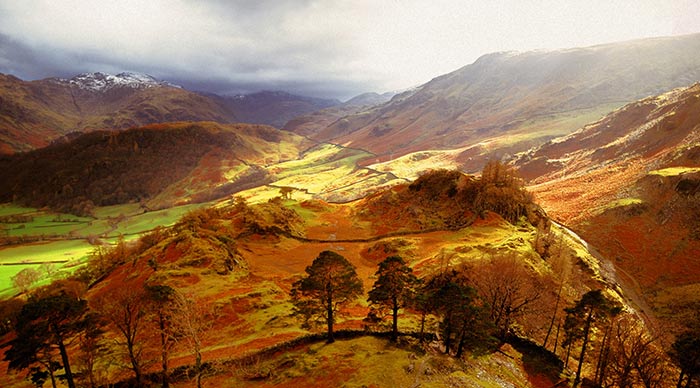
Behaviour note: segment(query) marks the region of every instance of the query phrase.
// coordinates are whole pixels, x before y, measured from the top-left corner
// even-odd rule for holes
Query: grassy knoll
[[[235,368],[227,375],[220,376],[210,382],[224,386],[234,387],[265,386],[292,387],[304,386],[327,387],[372,387],[385,386],[408,387],[412,386],[431,387],[460,386],[497,387],[509,386],[528,387],[543,387],[552,382],[541,375],[526,372],[526,356],[509,346],[504,347],[503,352],[486,357],[470,358],[463,361],[445,356],[436,351],[420,349],[411,339],[397,346],[384,339],[372,337],[361,337],[353,339],[339,340],[332,344],[318,343],[297,348],[268,359],[261,359]]]

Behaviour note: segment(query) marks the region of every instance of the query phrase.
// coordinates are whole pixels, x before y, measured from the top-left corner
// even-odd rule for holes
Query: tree
[[[174,330],[178,337],[184,339],[187,343],[191,352],[195,357],[195,366],[196,382],[197,388],[201,388],[202,366],[202,356],[201,352],[203,335],[211,326],[213,321],[211,316],[211,312],[207,305],[197,302],[191,297],[176,293],[173,296],[173,310],[174,314],[172,322]]]
[[[57,294],[32,296],[28,302],[24,305],[17,319],[16,329],[17,337],[10,342],[11,347],[5,354],[5,360],[9,361],[9,368],[21,370],[36,364],[44,365],[54,382],[53,371],[59,368],[53,358],[53,353],[57,346],[65,374],[65,378],[69,388],[75,388],[74,380],[68,353],[66,346],[68,341],[78,333],[86,329],[91,324],[84,319],[87,308],[87,302],[75,295],[67,294],[64,289]]]
[[[492,160],[487,163],[482,171],[477,194],[474,200],[474,208],[478,214],[482,214],[486,211],[492,211],[499,214],[511,223],[517,222],[520,217],[527,215],[528,207],[532,202],[532,197],[524,188],[524,184],[515,171],[498,160]]]
[[[377,279],[369,293],[368,300],[371,304],[390,308],[392,312],[392,341],[396,341],[398,336],[398,313],[399,309],[407,305],[411,299],[415,291],[415,287],[417,283],[417,279],[412,270],[400,256],[389,256],[379,264],[379,267],[376,273]]]
[[[155,322],[158,328],[158,333],[160,338],[161,354],[161,383],[162,388],[169,388],[169,380],[168,363],[170,350],[174,342],[173,316],[176,310],[175,304],[176,300],[176,294],[174,289],[165,285],[146,285],[146,291],[151,303],[151,308]]]
[[[497,336],[501,341],[505,341],[513,321],[527,313],[532,304],[541,297],[541,286],[515,256],[495,256],[487,263],[473,268],[475,284],[481,298],[489,307],[489,316],[497,330]]]
[[[599,386],[627,387],[642,386],[649,388],[660,388],[668,385],[666,380],[668,376],[665,355],[656,343],[657,338],[649,334],[645,329],[634,317],[625,316],[620,319],[615,319],[606,332],[607,341],[603,341],[597,367],[596,382]]]
[[[19,291],[23,293],[27,292],[32,285],[41,279],[41,272],[33,268],[25,268],[20,271],[14,276],[12,278],[12,283]]]
[[[137,387],[142,385],[142,372],[144,361],[143,353],[145,346],[145,325],[147,324],[148,296],[142,287],[131,284],[123,284],[118,288],[110,289],[102,295],[94,300],[94,308],[101,317],[113,325],[124,340],[121,344],[126,348],[126,355],[129,361],[130,368],[134,373]]]
[[[604,296],[601,290],[592,290],[583,295],[574,307],[565,309],[567,315],[564,326],[566,337],[564,344],[568,346],[581,339],[582,344],[573,386],[575,387],[579,385],[581,381],[581,372],[592,329],[599,324],[606,321],[608,317],[613,316],[620,312],[620,307],[615,303]]]
[[[434,312],[441,317],[440,330],[446,354],[450,354],[456,341],[457,346],[455,356],[460,357],[467,346],[474,348],[488,348],[491,344],[491,335],[492,327],[486,314],[484,307],[478,297],[475,289],[470,286],[465,273],[454,270],[448,270],[433,277],[427,281],[424,289],[428,291],[431,301],[425,305],[432,307]]]
[[[104,332],[101,327],[103,323],[99,321],[99,317],[94,313],[87,313],[86,319],[89,323],[83,331],[78,336],[78,345],[80,350],[77,356],[77,364],[79,376],[79,381],[83,381],[79,386],[87,386],[94,388],[99,385],[96,373],[97,362],[101,355],[106,352],[106,348],[102,342],[101,337]]]
[[[327,343],[334,343],[333,325],[340,307],[357,298],[363,291],[363,286],[355,271],[355,267],[342,256],[332,251],[323,251],[305,270],[307,276],[294,283],[291,292],[292,301],[295,306],[295,314],[303,317],[305,325],[316,322],[325,322],[327,326]]]
[[[679,368],[680,372],[677,384],[677,388],[686,388],[691,387],[694,379],[700,376],[700,331],[691,329],[684,332],[678,336],[672,345],[670,354],[673,360]]]

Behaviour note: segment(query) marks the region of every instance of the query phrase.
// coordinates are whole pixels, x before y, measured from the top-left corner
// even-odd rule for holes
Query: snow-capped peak
[[[106,91],[117,87],[139,89],[149,88],[163,86],[181,88],[180,86],[164,81],[160,81],[149,75],[140,73],[128,72],[123,72],[115,75],[98,72],[92,73],[82,73],[70,79],[60,79],[59,82],[67,83],[83,89],[95,91]]]

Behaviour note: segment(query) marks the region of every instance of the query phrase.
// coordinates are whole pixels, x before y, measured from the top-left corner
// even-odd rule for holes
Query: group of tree
[[[133,385],[139,387],[146,386],[145,367],[156,359],[160,359],[161,370],[160,379],[162,387],[169,387],[169,371],[168,364],[172,347],[177,343],[192,353],[197,386],[201,388],[202,358],[202,337],[211,325],[211,314],[207,306],[166,285],[156,284],[151,285],[125,284],[121,287],[107,290],[88,302],[85,292],[87,288],[81,282],[65,280],[34,291],[23,305],[14,307],[11,325],[17,336],[10,342],[5,354],[10,369],[29,370],[31,380],[38,386],[42,386],[48,378],[56,388],[58,379],[63,380],[69,388],[78,386],[95,387],[105,384],[104,376],[99,375],[100,365],[109,365],[114,359],[123,361],[123,365],[131,370]]]
[[[478,272],[466,268],[446,270],[424,279],[417,278],[410,267],[400,256],[389,256],[379,263],[374,283],[367,296],[371,307],[370,315],[373,319],[381,321],[386,317],[391,317],[390,339],[395,342],[399,335],[399,310],[410,309],[421,314],[421,330],[419,335],[423,338],[427,314],[439,316],[438,334],[442,341],[446,353],[461,356],[467,348],[476,351],[490,348],[505,340],[510,333],[509,326],[539,295],[535,287],[529,288],[530,294],[512,278],[513,287],[509,287],[507,281],[501,282],[488,277],[499,270],[494,266],[479,272],[483,275],[478,286],[470,277]],[[342,307],[356,301],[363,293],[363,287],[353,265],[341,255],[332,251],[323,251],[306,270],[306,275],[294,283],[291,293],[296,315],[301,316],[306,327],[315,323],[326,324],[328,342],[334,342],[333,328]]]
[[[491,161],[484,168],[481,175],[471,176],[456,170],[437,169],[426,172],[408,185],[407,190],[389,191],[376,196],[365,205],[372,214],[381,214],[388,211],[396,212],[396,203],[401,204],[401,211],[406,214],[393,217],[418,226],[428,227],[461,228],[473,221],[475,216],[484,217],[490,212],[496,213],[511,223],[517,223],[524,217],[533,224],[537,224],[539,208],[534,204],[532,196],[525,188],[524,183],[513,169],[498,161]]]
[[[445,353],[460,357],[467,350],[474,352],[494,350],[513,335],[512,325],[529,312],[535,310],[534,304],[542,294],[542,284],[532,280],[514,256],[497,256],[481,266],[448,269],[422,279],[416,277],[406,262],[400,256],[389,256],[379,264],[374,283],[368,294],[371,318],[381,321],[387,317],[391,318],[390,339],[395,342],[400,334],[398,322],[400,309],[408,309],[421,316],[421,328],[418,336],[423,336],[426,315],[431,314],[439,319],[436,335],[442,342]],[[658,340],[599,288],[583,294],[571,307],[564,308],[566,318],[563,327],[564,339],[561,344],[564,365],[569,365],[570,358],[575,358],[573,386],[580,386],[584,379],[583,366],[588,364],[593,372],[587,381],[597,387],[632,387],[661,388],[667,386],[672,372],[668,357]],[[363,294],[362,284],[352,264],[340,254],[330,251],[323,251],[306,270],[306,276],[295,282],[291,292],[296,314],[301,316],[306,324],[321,323],[326,325],[328,343],[334,342],[333,328],[342,307],[354,302]],[[672,348],[671,355],[680,371],[677,388],[693,387],[700,373],[700,331],[690,330],[678,337]]]

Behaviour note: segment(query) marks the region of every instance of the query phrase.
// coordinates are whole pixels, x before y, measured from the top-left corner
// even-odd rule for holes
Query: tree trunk
[[[545,338],[542,345],[543,348],[546,349],[547,343],[552,330],[554,325],[555,320],[557,315],[559,303],[560,303],[561,295],[563,287],[563,280],[560,284],[559,290],[558,291],[554,309]],[[556,354],[556,346],[555,344],[554,351]]]
[[[584,361],[584,358],[588,343],[591,325],[592,324],[593,314],[592,309],[588,314],[584,328],[583,342],[580,355],[577,369],[574,381],[573,386],[575,388],[580,384],[581,380],[581,372]]]
[[[195,342],[195,354],[196,352],[195,361],[195,366],[197,375],[196,379],[197,383],[197,388],[201,388],[202,386],[201,381],[202,373],[201,368],[202,370],[202,360],[199,341],[197,339]]]
[[[455,357],[459,359],[461,356],[463,352],[465,342],[467,327],[467,322],[468,324],[467,318],[464,318],[462,327],[460,335],[460,340],[458,344],[458,346]]]
[[[683,370],[681,370],[679,376],[679,378],[677,383],[676,388],[682,388],[682,383],[685,376],[685,374]]]
[[[393,313],[392,332],[391,341],[396,343],[398,336],[398,312],[399,308],[397,299],[394,296],[393,301]]]
[[[451,317],[450,315],[448,315],[444,322],[445,327],[444,334],[445,354],[450,355],[451,339],[452,330]]]
[[[50,367],[49,365],[48,370],[52,385],[53,388],[57,388],[56,379],[54,373],[54,372],[51,366]]]
[[[555,340],[553,350],[553,352],[556,356],[557,354],[557,350],[558,342],[560,331],[561,326],[561,322],[560,320],[557,324],[557,329],[555,335]]]
[[[63,339],[58,328],[54,325],[51,325],[52,329],[56,337],[64,368],[66,381],[69,388],[75,388],[75,385],[70,367],[70,364],[68,356],[67,351],[63,342]]]
[[[332,297],[329,293],[327,300],[327,343],[330,343],[329,344],[334,342],[333,326],[333,310]]]
[[[135,380],[138,387],[142,387],[142,380],[140,366],[136,357],[135,352],[135,345],[131,340],[127,340],[127,349],[129,356],[130,362],[132,366],[132,369],[135,375]]]
[[[612,320],[609,327],[606,330],[604,334],[596,368],[594,381],[595,381],[597,385],[601,386],[605,375],[605,369],[607,366],[607,357],[608,353],[609,341],[609,337],[612,330]]]

